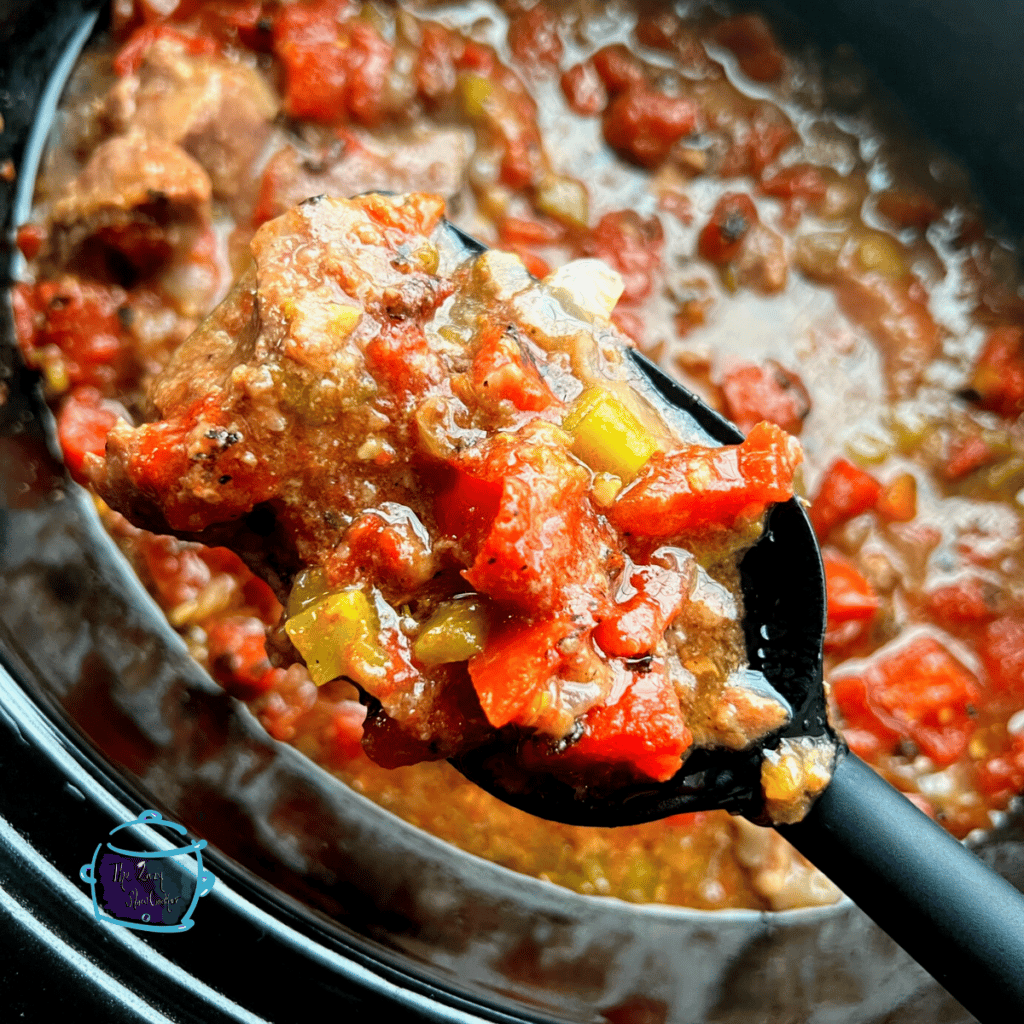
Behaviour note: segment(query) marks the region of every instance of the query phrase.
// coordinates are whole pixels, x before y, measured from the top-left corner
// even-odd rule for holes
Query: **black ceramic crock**
[[[642,907],[575,895],[462,854],[406,825],[338,784],[291,749],[275,743],[198,669],[100,528],[88,499],[65,475],[34,377],[20,369],[13,347],[10,305],[0,302],[0,1000],[1,1018],[149,1021],[306,1021],[319,1012],[359,1021],[373,1014],[428,1021],[609,1021],[630,1024],[826,1024],[958,1024],[972,1019],[847,901],[831,908],[767,914]],[[984,198],[1012,235],[1024,226],[1024,101],[1022,5],[995,0],[965,5],[947,0],[847,0],[827,5],[796,0],[771,7],[785,19],[797,14],[828,54],[838,44],[852,44],[929,133],[967,163]],[[98,18],[88,0],[0,0],[0,215],[3,219],[0,264],[7,279],[16,272],[11,228],[25,219],[47,125],[75,57]],[[153,807],[206,843],[203,865],[216,879],[186,935],[131,930],[97,919],[81,869],[109,832]],[[1020,886],[1024,881],[1024,838],[1013,823],[983,843],[980,852]],[[182,838],[156,829],[145,840],[180,847]]]

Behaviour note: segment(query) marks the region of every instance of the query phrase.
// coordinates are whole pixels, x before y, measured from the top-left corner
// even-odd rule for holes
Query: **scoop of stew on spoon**
[[[748,749],[705,748],[692,751],[676,775],[665,782],[627,780],[615,788],[592,789],[551,774],[525,773],[503,735],[451,761],[462,774],[494,796],[535,816],[577,825],[612,827],[660,819],[679,813],[720,808],[775,827],[981,1021],[1019,1019],[1024,1011],[1024,897],[848,750],[828,720],[822,669],[822,646],[826,617],[824,572],[816,538],[799,499],[772,507],[762,538],[746,553],[740,565],[747,658],[793,710],[789,724]],[[738,429],[636,351],[629,355],[654,388],[671,404],[691,416],[708,436],[722,444],[736,444],[744,437]],[[813,802],[780,800],[786,818],[803,817],[783,824],[772,812],[772,789],[786,790],[787,772],[809,757],[832,765],[831,780]],[[451,243],[476,256],[485,247],[447,221],[441,226]]]

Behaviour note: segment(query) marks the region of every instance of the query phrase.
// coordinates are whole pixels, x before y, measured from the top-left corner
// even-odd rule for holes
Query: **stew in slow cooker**
[[[239,553],[256,575],[275,584],[285,604],[281,656],[303,662],[317,686],[339,679],[358,685],[373,709],[363,724],[363,749],[385,768],[460,755],[504,728],[521,766],[572,777],[592,788],[608,773],[664,781],[676,774],[692,746],[745,748],[789,722],[789,706],[745,660],[736,558],[758,537],[768,504],[790,498],[800,443],[775,424],[762,421],[741,444],[719,447],[677,437],[635,384],[638,376],[608,320],[622,287],[621,277],[594,259],[572,262],[537,285],[515,254],[488,252],[448,268],[431,236],[441,225],[443,200],[430,194],[366,195],[350,200],[318,196],[261,226],[252,239],[253,266],[150,384],[149,395],[162,416],[135,428],[120,420],[107,435],[104,458],[88,452],[82,467],[101,497],[138,527],[222,544]],[[254,513],[268,525],[254,531]]]
[[[783,49],[765,20],[694,5],[685,18],[663,5],[362,5],[346,0],[114,3],[111,39],[82,58],[40,181],[34,218],[17,235],[29,267],[13,295],[21,352],[40,373],[71,474],[98,482],[100,515],[195,656],[268,730],[391,811],[472,852],[583,892],[695,906],[779,909],[833,901],[839,894],[772,831],[714,812],[606,832],[540,822],[492,800],[433,757],[509,710],[568,751],[595,701],[584,685],[530,691],[557,699],[487,712],[488,644],[495,674],[570,637],[547,618],[502,618],[479,602],[508,601],[475,509],[515,490],[509,465],[530,466],[497,439],[514,431],[591,486],[587,509],[612,509],[643,483],[644,466],[588,463],[588,428],[625,422],[621,397],[574,378],[518,327],[475,331],[467,359],[432,393],[437,352],[466,343],[457,318],[435,347],[409,346],[402,331],[365,339],[369,375],[321,341],[360,330],[343,301],[328,322],[321,304],[292,342],[303,358],[265,364],[242,384],[283,409],[289,422],[269,474],[250,463],[237,423],[193,409],[190,434],[174,419],[211,379],[195,352],[231,375],[232,346],[258,350],[250,264],[296,216],[310,232],[334,201],[295,207],[311,196],[349,197],[371,190],[438,194],[454,221],[495,248],[492,264],[560,286],[563,264],[598,258],[622,277],[612,325],[757,439],[799,435],[807,461],[797,476],[825,554],[829,604],[826,665],[833,710],[851,747],[957,836],[990,826],[1024,784],[1024,608],[1020,591],[1024,445],[1017,420],[1024,400],[1024,316],[1012,254],[988,233],[956,167],[879,116],[859,70]],[[303,646],[316,610],[332,599],[334,620],[389,619],[394,648],[362,648],[364,675],[406,649],[428,685],[419,704],[382,689],[369,719],[350,683]],[[729,590],[728,571],[704,549],[668,560],[637,541],[606,546],[595,577],[584,544],[569,546],[548,591],[564,591],[567,579],[627,579],[616,606],[633,609],[657,586]],[[349,480],[328,500],[295,482],[322,468],[320,445],[346,417],[360,417],[360,495]],[[389,271],[417,284],[389,298],[380,276],[381,309],[439,309],[447,299],[424,282],[444,279],[417,233]],[[446,512],[409,477],[401,437],[368,420],[413,412],[420,444],[433,443]],[[661,639],[634,651],[631,635],[594,618],[608,654],[636,679],[656,680]],[[448,514],[473,545],[442,566],[419,530]],[[709,651],[687,671],[720,693],[729,673]],[[435,731],[429,710],[439,680],[465,699],[443,703],[447,724]],[[165,462],[144,439],[177,428],[179,462]],[[633,759],[633,771],[667,773],[685,738],[678,727],[671,758]],[[591,538],[616,518],[594,511],[594,528],[565,532]],[[441,399],[453,395],[473,414],[462,422]],[[526,621],[542,623],[527,649],[517,646]],[[493,381],[508,393],[470,400]],[[156,493],[186,497],[157,508]]]

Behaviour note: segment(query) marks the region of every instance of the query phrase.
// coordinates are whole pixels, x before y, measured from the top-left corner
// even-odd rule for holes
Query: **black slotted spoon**
[[[974,1015],[986,1022],[1024,1021],[1024,896],[849,751],[829,724],[822,674],[822,645],[826,616],[824,572],[819,547],[802,504],[795,498],[771,508],[763,536],[745,555],[740,567],[745,610],[744,631],[749,661],[789,703],[793,711],[790,724],[746,750],[709,749],[692,752],[675,777],[663,783],[633,783],[595,797],[552,776],[535,777],[523,788],[504,736],[451,761],[462,774],[497,798],[539,817],[577,825],[611,827],[656,820],[684,812],[720,808],[765,823],[760,771],[764,751],[787,737],[807,737],[831,745],[836,758],[832,779],[800,823],[774,826]],[[744,438],[741,431],[633,349],[629,353],[642,375],[668,402],[688,415],[718,444],[736,444]],[[445,220],[437,233],[455,250],[471,257],[486,251],[483,245]]]

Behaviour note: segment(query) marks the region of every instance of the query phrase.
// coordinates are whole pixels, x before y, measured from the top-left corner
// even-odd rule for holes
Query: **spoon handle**
[[[838,763],[833,780],[802,823],[778,828],[779,832],[844,891],[865,912],[981,1021],[1024,1020],[1024,896],[942,829],[852,753]]]

